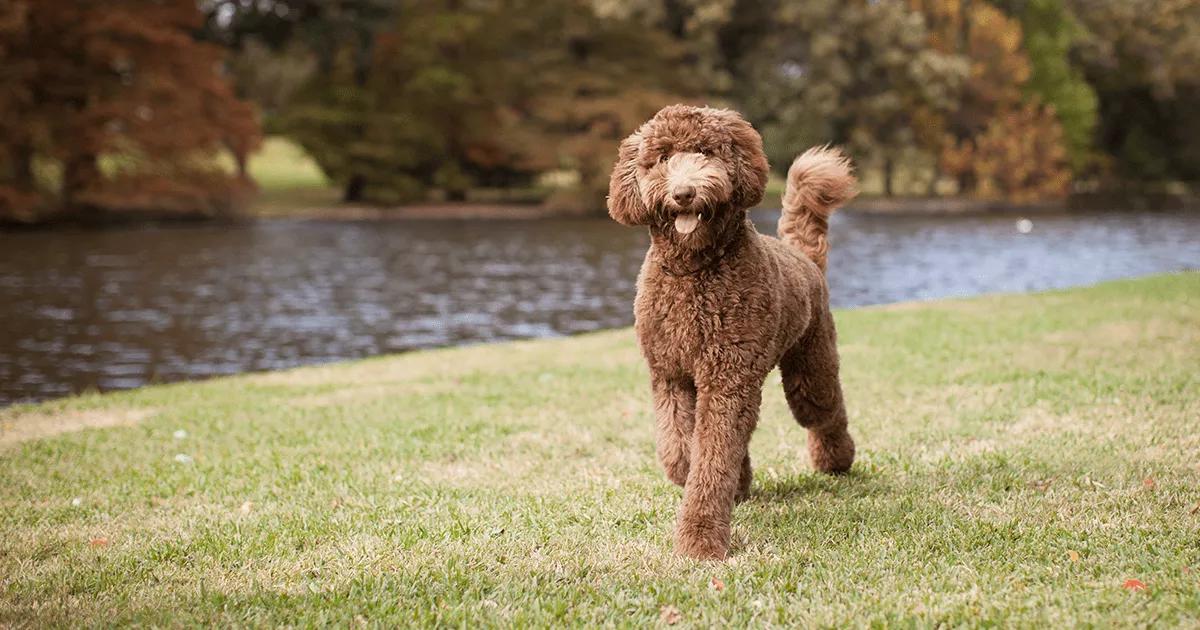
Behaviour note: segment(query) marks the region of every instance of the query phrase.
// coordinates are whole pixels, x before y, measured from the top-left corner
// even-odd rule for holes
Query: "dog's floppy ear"
[[[651,222],[651,214],[643,202],[636,178],[638,163],[639,149],[642,139],[641,128],[621,142],[617,159],[611,174],[607,206],[610,216],[619,223],[632,226],[647,225]]]
[[[734,157],[731,176],[733,187],[731,201],[735,207],[744,209],[754,207],[762,201],[768,178],[769,166],[763,148],[761,135],[735,111],[725,111],[733,141],[733,153]]]

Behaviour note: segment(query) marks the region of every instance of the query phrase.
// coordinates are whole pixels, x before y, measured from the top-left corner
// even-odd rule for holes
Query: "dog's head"
[[[760,135],[737,113],[729,110],[673,105],[664,108],[622,142],[610,181],[608,211],[614,219],[626,225],[648,225],[672,229],[679,243],[701,246],[732,221],[741,221],[746,210],[761,202],[767,181],[768,167]]]

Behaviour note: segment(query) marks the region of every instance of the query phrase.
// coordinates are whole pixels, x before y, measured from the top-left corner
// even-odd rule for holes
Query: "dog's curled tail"
[[[828,220],[833,211],[857,195],[857,180],[853,174],[850,160],[837,148],[824,146],[811,148],[795,159],[788,171],[786,187],[782,200],[783,209],[778,225],[778,235],[780,239],[799,248],[824,271],[826,267],[828,248],[827,236]]]

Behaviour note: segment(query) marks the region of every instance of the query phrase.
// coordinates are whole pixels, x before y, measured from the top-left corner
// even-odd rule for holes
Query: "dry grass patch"
[[[52,412],[20,412],[13,414],[0,414],[0,447],[6,447],[26,441],[45,438],[61,434],[93,429],[136,425],[156,413],[157,409],[131,408],[113,408],[109,409],[67,410]]]

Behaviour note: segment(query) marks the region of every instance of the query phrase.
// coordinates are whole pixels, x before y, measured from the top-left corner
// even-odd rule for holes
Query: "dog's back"
[[[782,201],[783,207],[777,230],[781,240],[800,249],[823,271],[826,269],[828,220],[833,211],[857,195],[856,181],[849,160],[837,148],[826,147],[813,147],[795,159],[788,171],[786,187]]]

